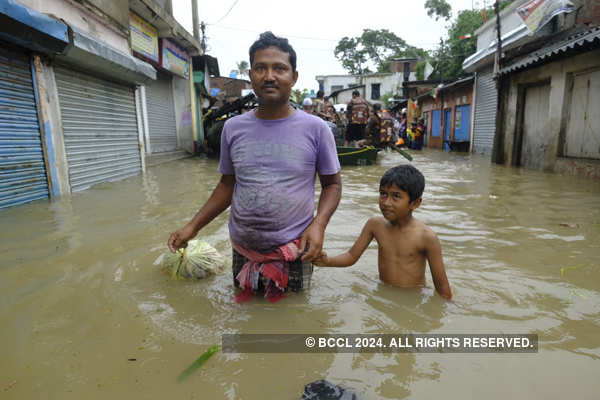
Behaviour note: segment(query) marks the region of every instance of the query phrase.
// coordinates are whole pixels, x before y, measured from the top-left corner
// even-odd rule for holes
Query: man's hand
[[[235,175],[222,175],[220,181],[215,188],[209,198],[188,224],[171,234],[167,243],[170,250],[174,253],[179,249],[187,247],[187,242],[197,235],[198,231],[210,222],[230,206],[235,182]]]
[[[301,259],[306,262],[312,262],[321,254],[325,229],[341,198],[341,176],[339,172],[332,175],[323,175],[319,174],[319,178],[322,188],[317,211],[317,214],[308,228],[304,231],[300,237],[300,253],[306,252]]]
[[[328,266],[329,260],[329,259],[326,252],[322,251],[320,255],[313,261],[314,265],[319,266]]]
[[[185,226],[174,232],[170,236],[168,240],[168,246],[171,252],[175,253],[178,249],[187,247],[188,241],[192,239],[197,234],[197,230],[194,229],[190,224],[186,224]]]
[[[314,219],[310,226],[304,231],[300,237],[300,247],[299,249],[301,254],[307,251],[301,258],[302,261],[307,262],[311,262],[317,258],[321,254],[324,236],[324,228],[318,225]]]

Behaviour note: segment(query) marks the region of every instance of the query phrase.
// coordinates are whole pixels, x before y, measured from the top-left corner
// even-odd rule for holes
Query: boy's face
[[[408,216],[414,209],[418,208],[421,203],[422,198],[420,197],[411,202],[409,194],[399,188],[394,183],[390,186],[380,186],[379,207],[384,217],[389,221],[394,221]]]

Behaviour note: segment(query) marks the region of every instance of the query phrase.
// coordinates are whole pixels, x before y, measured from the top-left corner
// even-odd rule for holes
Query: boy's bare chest
[[[424,252],[424,248],[421,242],[414,232],[408,232],[405,234],[401,234],[385,228],[376,238],[379,247],[382,254],[388,256],[396,258],[402,258],[407,261],[411,259],[419,259],[425,256]]]

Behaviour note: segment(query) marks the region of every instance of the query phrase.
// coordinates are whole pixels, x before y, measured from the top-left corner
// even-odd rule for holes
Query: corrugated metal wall
[[[175,115],[173,97],[171,83],[172,77],[162,73],[157,75],[157,80],[150,83],[146,86],[146,96],[150,147],[151,153],[158,153],[177,150],[177,137]]]
[[[95,184],[108,181],[117,180],[140,173],[141,167],[134,89],[129,87],[73,71],[63,66],[57,66],[55,70],[69,171],[70,186],[73,192],[83,190]]]
[[[493,146],[495,131],[495,123],[497,108],[497,91],[491,69],[477,74],[476,92],[476,102],[474,112],[473,141],[473,152],[487,154],[491,154]]]
[[[46,171],[43,152],[29,58],[25,55],[11,52],[1,49],[0,54],[0,208],[11,206],[49,197]]]

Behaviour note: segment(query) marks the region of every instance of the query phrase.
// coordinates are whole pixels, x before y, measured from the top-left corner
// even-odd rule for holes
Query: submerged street
[[[305,384],[322,379],[353,388],[366,399],[431,398],[452,393],[452,398],[565,398],[594,398],[598,388],[596,369],[600,353],[600,269],[600,181],[490,164],[489,157],[428,150],[413,153],[413,164],[425,174],[426,184],[422,206],[413,214],[438,233],[454,298],[450,303],[435,295],[428,271],[426,289],[399,290],[380,283],[377,272],[377,247],[375,240],[355,266],[343,269],[315,269],[310,291],[290,295],[274,305],[259,297],[242,305],[235,303],[231,272],[201,281],[172,280],[153,263],[165,251],[168,234],[188,221],[209,196],[219,178],[216,159],[190,158],[150,167],[145,174],[110,183],[104,183],[56,201],[43,200],[1,210],[0,257],[0,319],[4,358],[0,368],[0,389],[6,399],[42,398],[57,399],[155,398],[216,399],[299,399]],[[538,333],[541,351],[534,354],[217,354],[183,383],[176,382],[177,375],[226,333],[329,333],[452,333]],[[377,165],[342,168],[343,192],[339,207],[327,228],[324,249],[332,255],[349,249],[367,218],[380,213],[377,205],[379,178],[388,168],[407,161],[396,153],[379,153]],[[226,212],[200,232],[200,237],[231,258]]]

